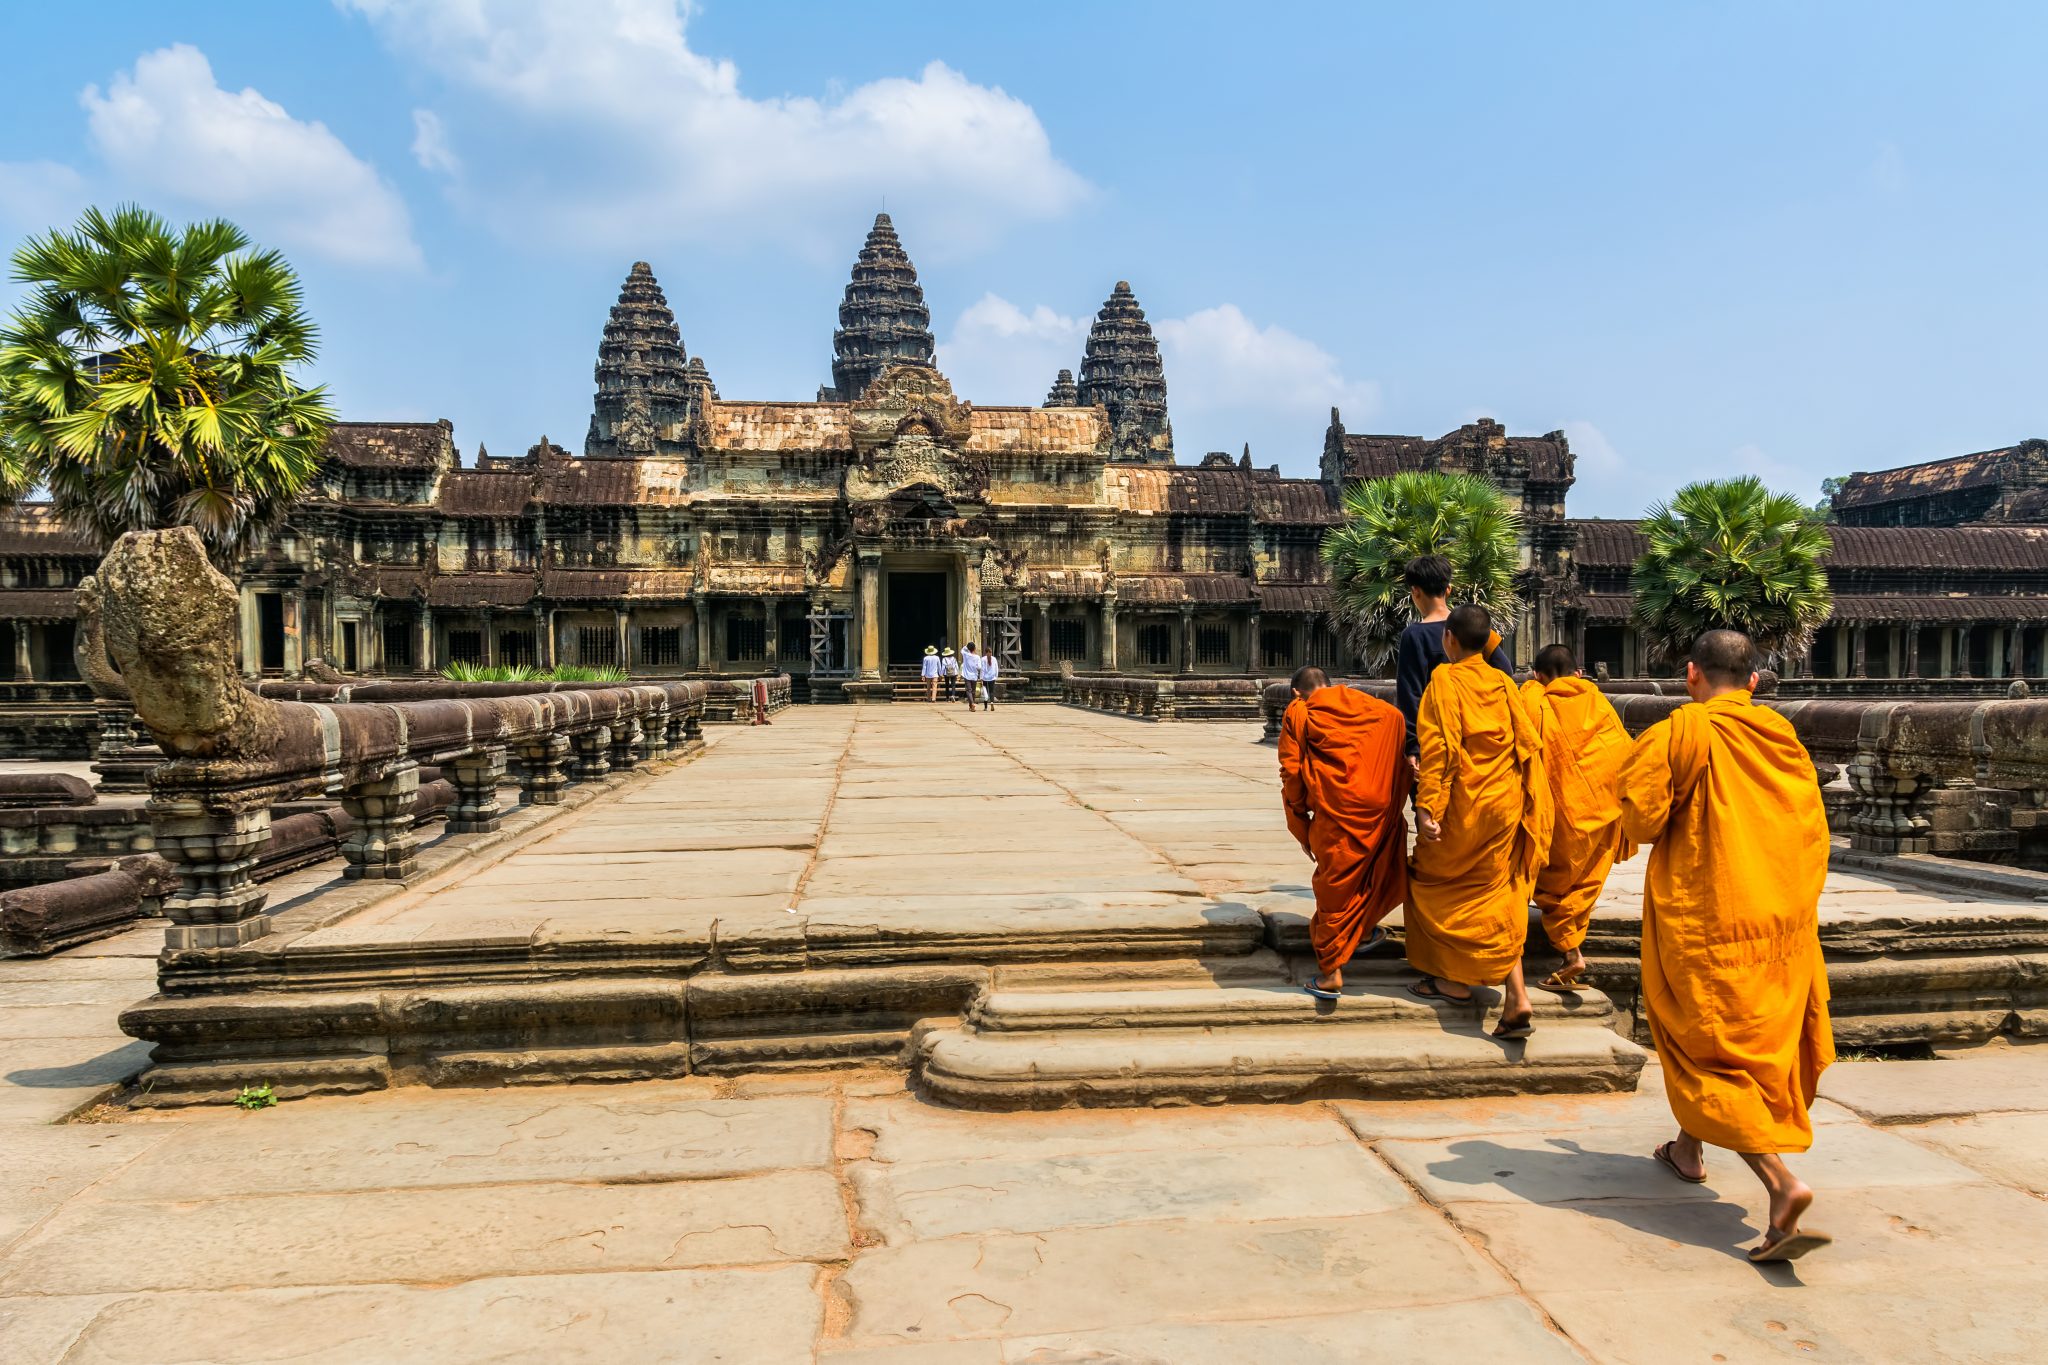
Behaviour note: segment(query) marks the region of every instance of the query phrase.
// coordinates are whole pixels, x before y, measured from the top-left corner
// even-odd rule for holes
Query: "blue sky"
[[[1631,516],[1687,479],[1747,471],[1809,498],[1821,478],[2048,435],[2047,126],[2037,97],[2048,15],[2040,6],[1070,4],[913,6],[592,0],[560,5],[472,0],[168,6],[110,0],[84,25],[62,5],[0,6],[0,44],[18,56],[0,87],[0,243],[71,217],[83,203],[134,199],[179,218],[222,212],[294,260],[325,336],[317,373],[352,419],[452,418],[460,446],[515,454],[543,435],[580,450],[599,329],[631,261],[652,261],[684,330],[727,398],[806,398],[828,377],[835,306],[869,220],[886,205],[923,277],[945,368],[964,397],[984,403],[1040,402],[1058,366],[1077,367],[1086,320],[1124,277],[1161,330],[1179,456],[1250,444],[1257,460],[1309,473],[1333,403],[1351,429],[1435,435],[1482,414],[1529,433],[1564,428],[1581,456],[1573,512]]]

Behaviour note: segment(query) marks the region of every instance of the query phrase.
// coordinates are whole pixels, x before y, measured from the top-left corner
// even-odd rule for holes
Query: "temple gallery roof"
[[[435,422],[337,422],[326,445],[326,456],[346,468],[429,472],[443,461],[453,464],[452,424],[445,419]]]
[[[1466,472],[1496,479],[1520,477],[1534,483],[1561,484],[1573,479],[1573,459],[1562,431],[1538,436],[1509,436],[1498,421],[1482,418],[1435,439],[1389,434],[1350,434],[1344,430],[1338,410],[1333,409],[1325,443],[1324,467],[1342,482],[1385,477],[1404,472]]]
[[[1903,528],[1830,526],[1834,548],[1827,561],[1831,567],[1849,569],[2019,571],[2048,572],[2048,527],[2006,527]],[[1572,519],[1565,524],[1578,532],[1575,561],[1584,568],[1628,568],[1647,546],[1634,520]]]
[[[1977,452],[1876,472],[1858,472],[1850,475],[1834,500],[1839,508],[1855,508],[1912,498],[1920,498],[2002,484],[2012,479],[2023,456],[2042,453],[2043,441],[2026,441],[2012,446]]]
[[[89,556],[97,558],[100,552],[97,542],[90,537],[65,527],[47,503],[24,503],[0,509],[0,555],[53,556]]]

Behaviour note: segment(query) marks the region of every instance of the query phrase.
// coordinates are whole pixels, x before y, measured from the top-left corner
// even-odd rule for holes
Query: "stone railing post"
[[[703,747],[703,728],[705,709],[705,703],[700,700],[690,704],[683,717],[683,751],[693,752]]]
[[[645,735],[639,718],[632,716],[623,716],[611,726],[610,765],[613,770],[623,772],[633,771],[640,762],[640,751]]]
[[[669,707],[664,701],[653,706],[644,722],[644,758],[650,762],[664,761],[671,756],[672,748]]]
[[[1152,699],[1152,715],[1155,720],[1166,721],[1175,719],[1177,707],[1176,684],[1171,680],[1162,680],[1156,686]]]
[[[157,852],[173,865],[178,879],[177,889],[164,899],[164,913],[171,922],[165,936],[167,950],[228,948],[247,943],[270,932],[266,892],[256,884],[253,875],[260,851],[271,836],[268,792],[218,801],[203,793],[158,792],[147,805]]]
[[[575,755],[569,772],[576,782],[585,782],[604,778],[611,770],[608,753],[611,742],[611,726],[598,725],[571,735],[571,742]]]
[[[450,833],[483,833],[497,830],[503,823],[497,788],[505,774],[507,754],[503,747],[494,746],[453,759],[446,768],[457,790],[457,800],[447,815],[446,828]]]
[[[521,763],[521,799],[525,804],[540,806],[559,804],[569,780],[565,768],[571,749],[570,741],[566,735],[551,733],[523,741],[518,746]]]
[[[406,760],[379,778],[357,781],[343,788],[342,804],[357,826],[341,841],[341,852],[346,861],[345,878],[368,880],[401,880],[417,871],[419,842],[413,821],[419,786],[419,764]]]

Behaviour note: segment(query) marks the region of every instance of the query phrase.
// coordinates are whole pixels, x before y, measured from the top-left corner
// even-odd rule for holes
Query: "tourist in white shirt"
[[[960,670],[959,662],[952,647],[944,647],[941,656],[941,668],[944,697],[949,702],[953,697]]]
[[[1000,666],[997,655],[992,651],[981,656],[982,699],[985,710],[992,710],[996,697]]]
[[[982,660],[974,643],[970,642],[963,646],[961,654],[961,674],[964,685],[968,710],[972,713],[976,708],[977,696],[982,677]]]
[[[926,685],[928,702],[937,702],[941,674],[941,662],[936,647],[927,645],[921,663],[921,677]]]

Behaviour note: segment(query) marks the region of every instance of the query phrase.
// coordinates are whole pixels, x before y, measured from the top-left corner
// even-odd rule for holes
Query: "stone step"
[[[1432,1098],[1539,1093],[1594,1093],[1632,1090],[1647,1053],[1604,1027],[1579,1020],[1542,1023],[1536,1033],[1525,1042],[1497,1042],[1472,1024],[1354,1028],[1314,1026],[1105,1029],[1011,1032],[941,1031],[926,1038],[915,1067],[924,1092],[936,1101],[983,1110],[1302,1100],[1316,1098]]]
[[[1003,991],[1129,990],[1238,985],[1261,985],[1293,980],[1291,964],[1270,949],[1260,948],[1242,955],[1175,959],[1139,959],[1008,964],[995,967],[994,987]]]
[[[1346,984],[1341,1001],[1324,1002],[1289,984],[1046,990],[996,989],[985,994],[969,1009],[967,1025],[982,1033],[1020,1034],[1071,1031],[1166,1029],[1225,1029],[1237,1031],[1274,1027],[1338,1028],[1443,1026],[1476,1028],[1499,1018],[1500,994],[1496,991],[1479,991],[1470,1003],[1428,1002],[1408,994],[1404,985],[1369,980]],[[1608,998],[1595,990],[1563,995],[1532,989],[1530,995],[1537,1019],[1609,1028],[1616,1017]]]

